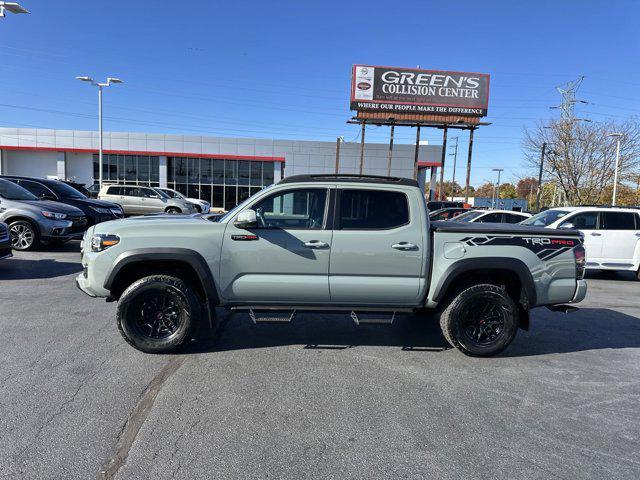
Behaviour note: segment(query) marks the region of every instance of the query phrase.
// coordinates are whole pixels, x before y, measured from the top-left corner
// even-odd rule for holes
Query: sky
[[[522,146],[523,129],[560,115],[550,107],[561,103],[556,87],[584,75],[577,98],[590,103],[577,106],[576,115],[596,121],[622,120],[640,113],[639,1],[562,0],[527,2],[511,1],[346,1],[197,1],[165,2],[153,1],[19,0],[32,14],[0,17],[0,127],[14,127],[95,130],[97,126],[96,89],[74,79],[84,74],[100,80],[113,75],[126,83],[107,88],[104,97],[104,130],[223,136],[334,141],[340,135],[348,142],[359,142],[359,127],[348,124],[350,74],[353,63],[488,73],[491,77],[488,125],[475,132],[471,183],[477,185],[496,178],[492,168],[504,168],[503,178],[513,182],[531,173],[524,161]],[[452,137],[459,134],[456,179],[463,181],[469,133],[449,134],[449,153],[454,153]],[[388,143],[389,127],[368,128],[365,141]],[[410,128],[396,128],[395,142],[414,143],[415,131]],[[421,137],[431,144],[442,144],[442,132],[423,128]],[[452,178],[452,155],[444,172],[447,179]]]

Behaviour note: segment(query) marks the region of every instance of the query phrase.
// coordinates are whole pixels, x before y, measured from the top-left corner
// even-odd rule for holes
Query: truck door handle
[[[592,232],[591,235],[594,236],[601,236],[601,234],[596,232]]]
[[[330,244],[316,240],[310,240],[312,241],[305,242],[304,245],[309,248],[320,249],[326,248],[330,246],[328,245]]]
[[[411,243],[405,242],[400,242],[395,244],[394,245],[393,243],[392,248],[405,251],[408,250],[417,250],[417,246]]]

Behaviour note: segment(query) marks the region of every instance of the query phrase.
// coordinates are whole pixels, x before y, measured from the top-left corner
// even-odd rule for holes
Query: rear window
[[[122,195],[122,187],[118,186],[112,186],[107,189],[107,194],[110,195]]]
[[[346,189],[341,191],[339,219],[339,226],[343,229],[389,229],[398,227],[409,223],[409,210],[407,197],[404,193],[380,190],[361,190],[357,189],[351,190]]]
[[[638,228],[636,224],[638,215],[630,212],[602,212],[602,224],[601,228],[607,230],[634,230]]]

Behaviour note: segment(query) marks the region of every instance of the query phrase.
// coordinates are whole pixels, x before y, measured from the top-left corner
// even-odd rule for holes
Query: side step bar
[[[376,313],[374,312],[359,312],[351,311],[350,316],[356,325],[367,324],[390,325],[392,324],[395,318],[396,312],[390,312],[391,314],[389,317],[389,312]]]
[[[249,309],[249,315],[254,324],[261,323],[290,323],[293,319],[296,313],[296,310],[277,310],[269,309],[267,310]]]
[[[403,308],[383,309],[368,308],[364,307],[357,310],[343,307],[324,309],[326,308],[301,307],[289,308],[277,306],[237,306],[230,309],[234,311],[245,311],[249,313],[249,316],[254,323],[290,323],[294,318],[298,311],[325,313],[344,313],[349,315],[356,325],[366,324],[377,325],[389,325],[393,324],[396,314],[404,312],[409,313],[412,309]]]

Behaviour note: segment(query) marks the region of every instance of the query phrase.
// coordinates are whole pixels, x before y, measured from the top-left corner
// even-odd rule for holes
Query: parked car
[[[86,195],[90,198],[92,198],[97,199],[100,189],[100,185],[98,184],[93,184],[93,185],[86,187],[86,189],[88,193]]]
[[[532,216],[528,213],[506,210],[483,210],[475,209],[466,212],[455,217],[449,220],[455,222],[480,223],[502,223],[517,224]]]
[[[30,192],[11,181],[0,178],[0,220],[9,226],[12,248],[16,250],[29,250],[37,248],[43,242],[60,244],[74,238],[80,238],[87,227],[87,221],[82,211],[75,207],[57,202],[41,200]]]
[[[11,176],[1,176],[1,177],[13,182],[26,189],[39,198],[43,200],[48,200],[58,202],[76,207],[82,211],[86,217],[88,226],[124,217],[124,214],[121,207],[114,203],[89,198],[75,188],[64,182],[58,180],[27,177]]]
[[[88,189],[86,188],[84,184],[79,183],[70,181],[67,181],[63,180],[63,183],[67,184],[81,193],[85,196],[89,198],[92,198],[90,193]]]
[[[427,208],[429,212],[431,212],[445,208],[461,208],[470,207],[463,202],[451,201],[439,201],[431,201],[427,202]]]
[[[469,208],[455,207],[450,207],[448,208],[443,208],[430,212],[429,213],[429,218],[431,221],[444,220],[448,220],[469,211]]]
[[[584,236],[584,243],[586,251],[586,268],[591,269],[627,271],[634,271],[640,280],[640,210],[632,208],[602,207],[563,207],[546,210],[522,222],[525,225],[540,227],[579,230]]]
[[[99,199],[116,203],[120,205],[126,215],[143,215],[153,213],[186,214],[197,213],[195,206],[186,200],[169,198],[171,197],[158,191],[151,187],[141,186],[119,185],[103,185],[98,196]]]
[[[7,223],[0,222],[0,259],[8,258],[12,256],[11,244],[9,230]]]
[[[424,196],[415,180],[343,175],[294,175],[256,193],[216,222],[207,221],[205,216],[188,216],[131,218],[94,226],[86,233],[82,247],[83,272],[75,279],[80,289],[89,295],[118,301],[117,324],[126,342],[145,352],[168,352],[189,341],[199,322],[213,329],[217,326],[216,306],[248,311],[254,322],[291,321],[297,309],[347,312],[356,323],[392,323],[396,313],[427,309],[438,312],[442,330],[447,341],[468,355],[491,356],[509,346],[519,328],[529,328],[529,308],[548,304],[561,311],[572,310],[565,303],[581,302],[587,292],[582,267],[584,255],[579,231],[554,230],[516,225],[461,224],[454,222],[428,222]]]
[[[179,192],[173,189],[168,188],[156,187],[155,189],[160,191],[166,194],[171,198],[185,200],[195,205],[198,213],[208,214],[210,210],[210,204],[204,200],[202,200],[195,198],[186,197]]]

